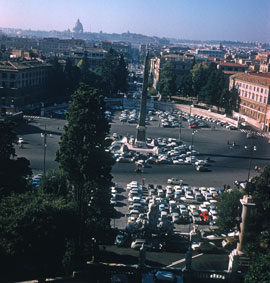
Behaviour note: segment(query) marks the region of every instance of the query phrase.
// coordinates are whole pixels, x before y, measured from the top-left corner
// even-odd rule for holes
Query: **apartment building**
[[[176,54],[170,54],[159,57],[155,57],[150,60],[150,73],[152,77],[153,81],[153,86],[156,90],[160,77],[160,73],[164,64],[169,61],[172,62],[172,63],[174,67],[177,80],[184,74],[192,68],[193,60],[193,56],[188,56]]]
[[[46,84],[48,80],[49,72],[52,66],[46,62],[35,60],[25,61],[21,61],[18,60],[14,61],[0,61],[0,88],[1,104],[7,104],[5,105],[14,104],[20,106],[36,100],[41,96],[41,92],[46,88]]]
[[[269,106],[270,100],[269,101],[270,83],[270,74],[256,73],[238,73],[230,76],[230,89],[234,86],[238,89],[240,97],[240,108],[239,113],[242,119],[246,121],[256,127],[264,131],[269,132],[270,116],[270,110]]]
[[[85,51],[87,52],[87,56],[89,64],[91,70],[95,70],[96,68],[101,67],[104,61],[107,51],[100,48],[90,47],[85,49],[83,48],[77,48],[77,49],[70,52],[70,56],[74,61],[75,65],[76,65],[82,60]]]

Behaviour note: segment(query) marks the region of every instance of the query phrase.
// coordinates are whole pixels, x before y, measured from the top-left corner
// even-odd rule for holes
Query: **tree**
[[[266,283],[270,282],[270,272],[269,268],[270,260],[270,254],[262,254],[264,255],[260,255],[255,261],[253,261],[244,280],[245,283],[251,283],[255,282]]]
[[[88,230],[87,238],[92,237],[100,237],[103,230],[110,229],[110,217],[112,216],[113,210],[110,204],[110,187],[112,177],[110,173],[113,162],[111,156],[105,150],[105,140],[106,136],[109,132],[109,125],[105,115],[105,106],[100,90],[93,89],[86,85],[82,85],[72,96],[73,101],[70,107],[67,117],[68,124],[64,127],[64,132],[61,137],[60,147],[57,153],[57,160],[61,169],[67,174],[68,181],[73,188],[73,193],[78,213],[80,216],[80,227],[76,245],[77,261],[81,255],[85,241],[87,228],[91,227],[91,231]],[[104,229],[94,229],[98,226]]]
[[[77,217],[73,205],[62,198],[58,198],[52,195],[35,192],[28,192],[21,194],[14,194],[4,198],[0,202],[0,249],[2,253],[1,263],[9,259],[10,266],[7,275],[18,274],[34,278],[45,276],[54,272],[63,272],[63,267],[61,263],[67,251],[67,242],[72,243],[77,226]]]
[[[15,150],[14,145],[17,141],[17,137],[14,131],[14,124],[9,121],[0,121],[0,161],[0,195],[4,196],[12,193],[13,192],[25,192],[28,188],[26,177],[32,174],[31,170],[29,167],[30,163],[27,159],[23,158],[16,158]]]
[[[116,71],[117,89],[122,92],[125,93],[127,92],[128,88],[128,72],[125,60],[123,54],[121,54],[120,57],[118,65]]]
[[[175,70],[174,66],[172,62],[168,61],[163,65],[160,76],[159,89],[161,94],[163,98],[169,98],[169,99],[176,94],[176,79]]]
[[[228,191],[223,194],[220,198],[217,203],[217,214],[218,212],[217,221],[217,225],[220,229],[222,231],[230,231],[236,229],[234,228],[239,226],[242,207],[240,201],[243,195],[243,192],[242,192],[237,189],[233,189],[232,191]]]
[[[192,76],[193,88],[193,92],[194,96],[196,96],[198,101],[200,101],[200,97],[199,94],[201,89],[205,84],[207,80],[207,75],[208,77],[207,71],[204,70],[208,68],[207,64],[203,62],[204,63],[199,63],[194,65],[191,71]]]
[[[117,68],[119,65],[119,56],[117,52],[114,49],[110,48],[105,57],[104,62],[101,68],[97,72],[101,77],[106,88],[106,92],[107,92],[110,97],[118,91],[117,72]]]
[[[58,170],[53,170],[49,171],[46,175],[42,177],[40,182],[39,189],[42,193],[52,194],[58,197],[62,196],[68,199],[70,194],[71,189],[67,181],[67,177],[65,173],[61,170],[57,169]]]
[[[187,97],[192,97],[194,96],[192,84],[192,77],[191,72],[188,72],[188,73],[182,76],[180,80],[179,92],[180,96]]]
[[[270,247],[270,193],[270,166],[268,165],[260,175],[253,178],[251,182],[248,183],[246,189],[246,193],[252,196],[253,200],[256,205],[254,209],[252,210],[251,219],[249,226],[249,232],[248,238],[251,246],[247,248],[247,252],[250,252],[254,254],[254,249],[259,252],[263,252],[263,246]]]
[[[85,83],[87,84],[88,82],[90,70],[90,66],[88,58],[88,54],[87,51],[85,51],[82,59],[79,63],[78,65],[81,71],[81,82]]]
[[[48,84],[49,90],[49,97],[55,99],[53,100],[57,100],[61,101],[65,98],[66,94],[66,90],[65,79],[64,73],[62,68],[58,61],[58,58],[56,57],[55,56],[52,62],[52,69],[49,74]]]
[[[80,73],[80,69],[76,66],[73,66],[70,58],[67,58],[64,72],[66,91],[68,96],[72,96],[71,95],[78,87],[81,75]]]

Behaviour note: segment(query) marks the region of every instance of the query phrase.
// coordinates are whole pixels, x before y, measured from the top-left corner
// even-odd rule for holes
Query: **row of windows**
[[[28,78],[41,76],[48,75],[48,71],[40,70],[41,71],[26,72],[21,74],[21,76],[24,79],[24,78]],[[18,75],[17,75],[13,73],[7,73],[3,72],[1,76],[3,80],[4,79],[7,79],[8,77],[13,80],[13,79],[17,79],[15,78],[20,77],[19,73]]]
[[[252,90],[258,92],[268,94],[268,90],[266,89],[257,87],[242,83],[236,83],[237,88],[238,87],[242,87],[246,89]]]
[[[254,100],[258,101],[258,102],[266,104],[267,102],[267,98],[262,96],[263,95],[260,95],[249,92],[242,90],[241,89],[240,94],[241,96]]]
[[[4,88],[16,88],[25,87],[29,86],[42,84],[45,83],[45,79],[43,78],[39,78],[41,79],[31,80],[25,80],[17,82],[14,82],[2,81],[1,86]]]

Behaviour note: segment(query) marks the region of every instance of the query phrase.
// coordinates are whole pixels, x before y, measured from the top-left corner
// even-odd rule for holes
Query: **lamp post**
[[[194,136],[197,131],[198,130],[193,130],[192,133],[191,146],[191,158],[190,163],[192,163],[192,153],[194,140]]]
[[[252,146],[251,149],[251,154],[249,162],[248,173],[247,180],[249,183],[250,175],[251,166],[252,162],[253,152],[257,150],[256,146]],[[246,147],[245,145],[245,149],[248,149],[247,145]]]
[[[182,115],[179,115],[179,142],[181,142],[181,135],[182,121]]]
[[[47,140],[47,136],[46,127],[46,123],[45,126],[43,137],[44,138],[43,149],[44,156],[43,157],[43,173],[45,176],[46,170],[46,156]]]
[[[194,137],[195,133],[197,133],[197,130],[193,130],[192,134],[191,145],[191,149],[193,149]]]

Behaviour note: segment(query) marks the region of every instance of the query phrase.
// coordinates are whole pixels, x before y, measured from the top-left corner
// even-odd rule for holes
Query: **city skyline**
[[[34,30],[57,30],[61,31],[73,28],[78,18],[79,18],[86,32],[124,33],[125,32],[137,33],[152,36],[181,39],[206,40],[260,41],[261,42],[269,42],[270,26],[269,11],[270,13],[270,1],[266,0],[262,0],[257,3],[251,0],[223,0],[219,1],[207,0],[203,1],[195,0],[185,0],[181,1],[173,0],[169,1],[161,0],[134,1],[124,0],[115,0],[114,2],[107,0],[92,1],[82,0],[75,1],[67,0],[50,1],[32,0],[25,1],[19,0],[0,0],[1,9],[0,16],[0,27],[5,28],[31,29]]]

